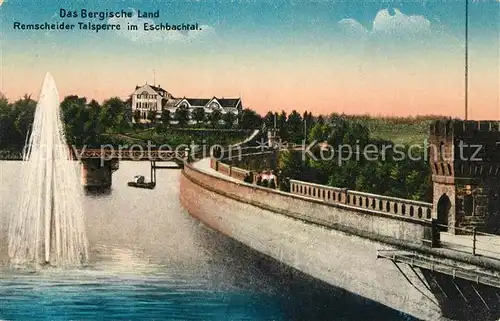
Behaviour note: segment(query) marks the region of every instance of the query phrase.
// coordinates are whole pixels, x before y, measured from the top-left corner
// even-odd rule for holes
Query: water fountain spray
[[[51,75],[47,73],[45,77],[37,106],[30,136],[25,146],[23,158],[22,183],[18,209],[11,217],[9,229],[9,255],[14,265],[47,264],[58,266],[72,266],[79,265],[88,259],[88,248],[84,225],[82,201],[82,192],[75,162],[71,160],[60,113],[59,97],[55,83]]]

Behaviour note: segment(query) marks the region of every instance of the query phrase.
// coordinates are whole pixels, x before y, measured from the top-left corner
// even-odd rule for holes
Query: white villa
[[[224,114],[230,112],[237,116],[242,110],[242,103],[240,98],[219,98],[215,97],[209,98],[175,98],[168,92],[160,86],[155,86],[146,84],[142,86],[136,86],[135,90],[132,94],[131,100],[132,116],[139,109],[141,117],[140,123],[149,122],[147,118],[150,110],[155,111],[157,120],[160,120],[161,116],[163,110],[168,110],[173,120],[176,110],[180,107],[186,107],[189,112],[189,116],[191,119],[191,113],[197,108],[203,108],[207,116],[214,111],[217,110]]]

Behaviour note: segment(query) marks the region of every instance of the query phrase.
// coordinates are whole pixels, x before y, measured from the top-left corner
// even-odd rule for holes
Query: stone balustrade
[[[413,218],[431,221],[432,217],[432,204],[428,203],[367,193],[349,190],[344,188],[332,187],[311,183],[295,180],[290,180],[290,193],[308,197],[324,201],[328,203],[335,203],[344,204],[359,208],[372,210],[393,215],[407,216]]]
[[[343,204],[355,207],[392,215],[398,215],[428,221],[432,221],[432,204],[428,203],[368,193],[350,190],[344,188],[332,187],[296,180],[290,180],[290,193],[315,199],[334,204]],[[211,167],[219,172],[231,177],[242,180],[250,173],[249,171],[219,162],[211,158]]]
[[[210,167],[215,170],[223,174],[243,181],[249,174],[250,176],[250,171],[249,171],[236,167],[221,162],[211,157],[210,162]]]

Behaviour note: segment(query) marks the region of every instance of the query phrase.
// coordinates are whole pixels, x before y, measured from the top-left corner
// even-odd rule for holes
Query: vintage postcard
[[[0,0],[0,320],[312,320],[455,320],[500,321],[500,1],[496,0],[115,0]]]

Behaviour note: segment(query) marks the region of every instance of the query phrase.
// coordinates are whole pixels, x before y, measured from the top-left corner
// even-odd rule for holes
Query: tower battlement
[[[434,148],[430,148],[429,161],[432,172],[435,216],[439,224],[448,227],[453,232],[455,227],[464,228],[476,228],[483,231],[490,232],[500,231],[500,121],[493,121],[440,120],[431,124],[429,141]]]
[[[500,134],[500,121],[492,121],[488,120],[482,121],[474,121],[470,120],[466,121],[462,120],[438,120],[430,125],[430,134],[438,136],[467,136],[473,133],[495,133]]]

